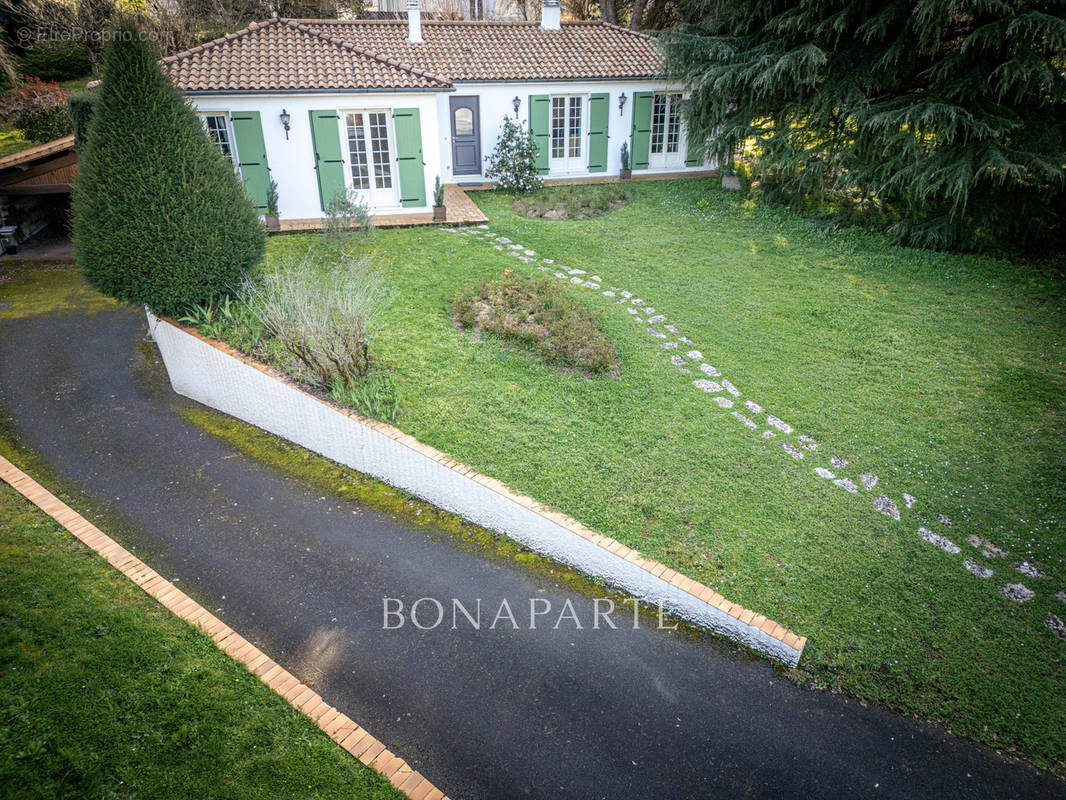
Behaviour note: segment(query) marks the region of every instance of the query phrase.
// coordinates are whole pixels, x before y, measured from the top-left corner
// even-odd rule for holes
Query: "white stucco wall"
[[[466,468],[393,429],[358,420],[177,327],[148,314],[148,323],[176,392],[294,442],[339,463],[375,477],[475,523],[508,536],[530,548],[591,575],[601,577],[630,594],[751,647],[793,667],[797,665],[804,645],[795,647],[658,577],[647,569],[566,527],[557,515],[539,512],[516,500],[510,493],[493,488],[494,482],[471,477]]]
[[[585,139],[585,169],[563,173],[551,172],[547,178],[575,178],[617,175],[620,168],[620,149],[623,142],[628,142],[632,128],[633,95],[638,91],[682,91],[661,81],[602,81],[568,82],[556,81],[532,83],[508,82],[494,83],[456,82],[454,93],[437,95],[438,117],[442,124],[439,149],[443,160],[443,182],[462,182],[483,180],[485,174],[453,176],[449,96],[479,96],[481,143],[483,161],[492,152],[500,133],[504,115],[514,118],[513,100],[516,95],[521,100],[517,118],[524,126],[528,125],[529,95],[578,94],[587,97],[584,106],[586,133],[588,112],[587,96],[593,93],[609,93],[608,161],[606,173],[589,173],[587,169],[587,135]],[[686,140],[683,125],[679,166],[639,171],[642,174],[683,171]],[[628,100],[620,113],[618,107],[619,95],[624,92]],[[709,161],[698,169],[714,169],[714,161]]]
[[[402,208],[398,205],[377,205],[372,210],[378,214],[429,212],[435,178],[441,172],[437,114],[438,104],[435,93],[350,93],[190,95],[189,100],[199,113],[246,111],[260,112],[269,168],[279,190],[279,216],[283,219],[316,219],[322,217],[309,116],[309,111],[334,109],[339,111],[406,108],[418,108],[420,113],[427,205],[419,208]],[[291,115],[290,132],[287,140],[279,117],[283,109]],[[346,137],[340,127],[342,152],[346,147]],[[395,151],[393,152],[393,171],[396,179]]]

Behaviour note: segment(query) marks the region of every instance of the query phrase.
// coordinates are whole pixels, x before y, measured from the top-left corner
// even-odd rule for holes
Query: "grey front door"
[[[475,175],[481,173],[480,130],[479,119],[479,98],[475,96],[451,96],[450,100],[453,170],[453,175]]]

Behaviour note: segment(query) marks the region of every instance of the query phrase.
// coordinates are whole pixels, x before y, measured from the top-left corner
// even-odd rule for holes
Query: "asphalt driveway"
[[[482,557],[440,533],[414,528],[265,466],[201,431],[178,412],[192,403],[175,395],[140,348],[147,329],[142,315],[132,310],[6,320],[0,311],[0,412],[17,436],[93,500],[93,509],[116,521],[106,531],[241,632],[455,798],[967,797],[980,798],[1065,797],[1066,785],[977,745],[842,697],[796,687],[768,662],[751,658],[723,640],[620,623],[617,629],[591,630],[591,599],[517,563]],[[383,630],[382,599],[385,595],[411,602],[421,597],[458,598],[471,610],[481,597],[485,625],[475,631],[463,618],[423,632],[412,626]],[[546,599],[557,612],[569,598],[586,627],[540,625],[528,630],[529,599]],[[506,597],[522,628],[487,627]],[[434,606],[424,604],[423,624],[435,618]]]

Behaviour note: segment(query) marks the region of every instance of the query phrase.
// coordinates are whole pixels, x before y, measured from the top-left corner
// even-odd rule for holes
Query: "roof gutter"
[[[455,92],[455,86],[438,88],[395,88],[367,89],[351,88],[319,89],[270,89],[248,90],[235,89],[217,90],[183,90],[183,94],[187,96],[217,96],[240,95],[266,95],[287,96],[295,94],[307,94],[311,95],[328,94],[433,94],[441,92]]]

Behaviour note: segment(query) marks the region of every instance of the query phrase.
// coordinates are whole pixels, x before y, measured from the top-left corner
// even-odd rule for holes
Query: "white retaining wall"
[[[439,461],[421,451],[430,450],[410,437],[394,438],[249,364],[174,325],[148,314],[149,325],[176,392],[282,437],[344,465],[373,476],[477,524],[503,534],[540,553],[605,580],[631,594],[653,604],[660,604],[673,614],[741,642],[790,666],[797,666],[805,639],[796,647],[700,599],[550,518],[453,468],[451,459]]]

